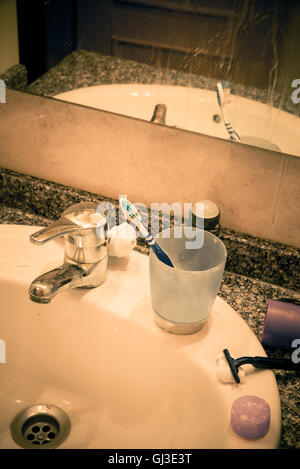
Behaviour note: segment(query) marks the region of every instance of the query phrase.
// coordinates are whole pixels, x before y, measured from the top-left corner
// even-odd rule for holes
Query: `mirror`
[[[102,109],[188,130],[300,156],[300,60],[297,48],[298,35],[297,30],[300,19],[300,2],[295,0],[49,0],[2,0],[0,7],[14,4],[17,26],[20,64],[27,69],[28,83],[22,88],[29,92],[54,97]],[[11,87],[20,87],[19,81],[2,72],[1,77]],[[77,92],[71,90],[83,89]]]

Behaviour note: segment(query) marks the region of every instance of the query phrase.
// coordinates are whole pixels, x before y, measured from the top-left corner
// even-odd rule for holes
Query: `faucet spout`
[[[69,288],[73,288],[80,285],[82,278],[86,275],[86,271],[78,265],[65,263],[61,266],[39,276],[31,284],[29,291],[29,296],[32,301],[43,304],[47,304],[59,293]]]
[[[154,109],[153,116],[152,114],[151,122],[155,123],[160,124],[166,125],[166,118],[167,106],[164,104],[157,104]]]

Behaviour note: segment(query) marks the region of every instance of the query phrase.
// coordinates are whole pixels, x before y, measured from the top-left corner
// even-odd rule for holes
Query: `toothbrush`
[[[148,233],[147,229],[143,226],[141,217],[140,213],[134,205],[124,198],[120,198],[120,205],[122,210],[126,216],[128,220],[133,222],[134,224],[139,230],[143,237],[147,243],[153,250],[160,261],[171,267],[174,267],[174,265],[170,258],[167,254],[155,241],[151,234]]]
[[[292,360],[288,359],[273,358],[256,356],[254,357],[242,357],[235,359],[232,357],[227,349],[224,349],[223,352],[235,381],[239,384],[240,380],[238,373],[239,366],[246,364],[250,364],[256,368],[267,369],[276,369],[285,370],[300,371],[300,364],[295,364]]]
[[[225,111],[225,105],[229,103],[230,103],[231,99],[230,98],[230,91],[229,82],[225,82],[220,83],[222,82],[217,83],[217,87],[216,88],[218,104],[219,104],[223,119],[226,129],[229,135],[231,140],[238,141],[240,141],[240,138],[238,134],[234,128],[233,128],[231,123]]]

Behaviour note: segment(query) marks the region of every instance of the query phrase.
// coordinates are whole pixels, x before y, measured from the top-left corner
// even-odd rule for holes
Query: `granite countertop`
[[[224,275],[219,295],[239,313],[260,340],[268,304],[268,299],[286,297],[300,300],[299,281],[295,273],[299,264],[300,253],[297,249],[228,230],[223,228],[220,236],[227,248],[228,258]],[[58,218],[63,210],[72,204],[83,201],[108,202],[117,207],[118,201],[37,178],[20,174],[6,169],[0,169],[0,224],[16,224],[44,226]],[[280,371],[274,371],[279,389],[282,407],[282,432],[280,444],[280,448],[300,448],[300,442],[297,438],[300,422],[300,412],[298,399],[300,388],[299,377],[296,373]],[[290,358],[290,354],[279,350],[266,349],[267,355]],[[138,240],[137,250],[148,255],[148,249],[143,240]]]

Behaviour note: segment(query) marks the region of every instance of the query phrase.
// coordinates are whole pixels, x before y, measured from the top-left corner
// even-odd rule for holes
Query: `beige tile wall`
[[[220,207],[222,225],[246,233],[300,247],[299,205],[300,193],[300,159],[274,152],[219,139],[153,124],[130,118],[11,90],[7,90],[7,103],[0,105],[0,166],[93,192],[116,198],[121,194],[125,194],[134,202],[145,202],[149,207],[152,202],[193,202],[205,198],[213,199]]]
[[[274,216],[274,224],[273,224],[270,236],[273,240],[282,242],[282,240],[287,239],[289,244],[295,246],[300,247],[300,168],[300,158],[286,158],[285,166],[282,178],[282,183],[280,187],[280,192],[277,205]]]

